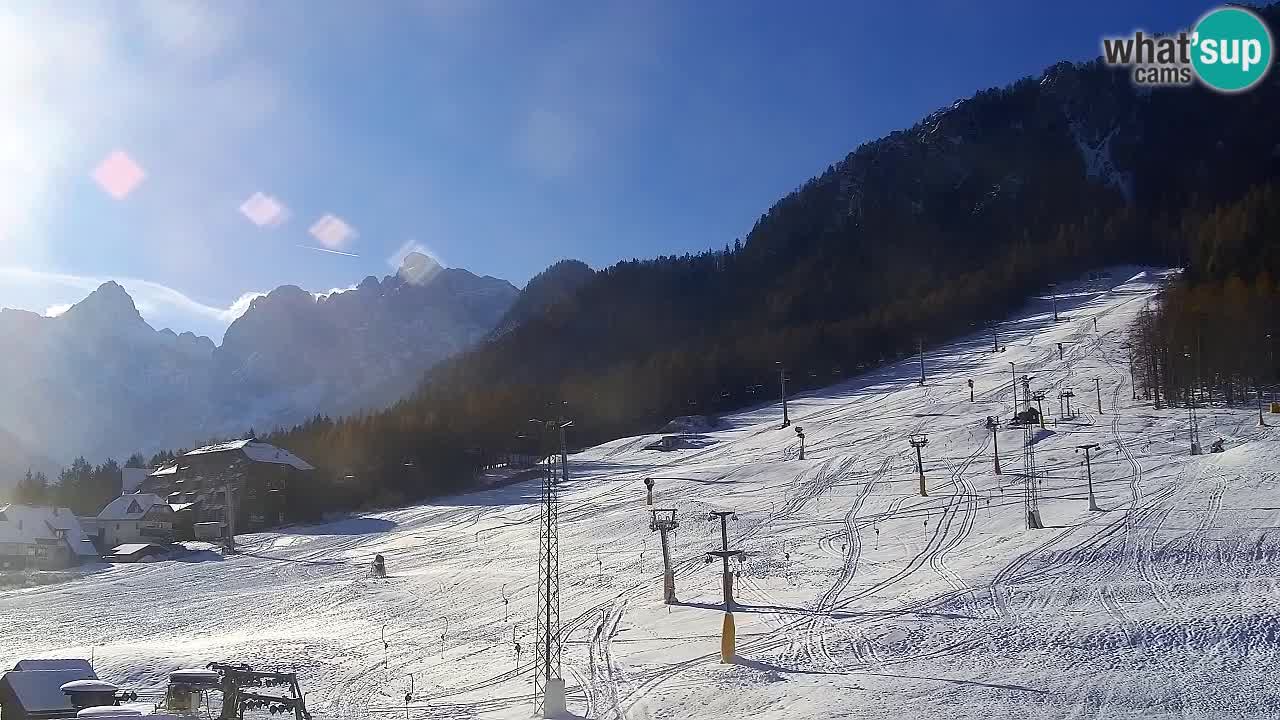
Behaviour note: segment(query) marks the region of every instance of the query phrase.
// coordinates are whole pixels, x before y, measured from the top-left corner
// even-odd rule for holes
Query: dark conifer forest
[[[982,92],[926,117],[913,127],[861,146],[768,208],[747,235],[699,254],[628,260],[588,275],[576,264],[561,264],[530,283],[530,297],[488,342],[433,369],[416,392],[386,412],[337,420],[321,417],[269,437],[338,476],[356,478],[322,504],[395,503],[463,489],[479,468],[510,453],[539,451],[527,420],[559,415],[575,419],[569,444],[582,446],[629,434],[658,430],[674,416],[723,412],[771,399],[776,391],[775,362],[786,365],[794,390],[817,387],[913,352],[918,339],[938,344],[1000,318],[1049,282],[1110,263],[1139,262],[1188,268],[1141,335],[1163,354],[1156,383],[1175,396],[1192,382],[1170,348],[1201,344],[1197,381],[1224,401],[1238,402],[1275,374],[1274,360],[1263,348],[1275,323],[1276,277],[1280,277],[1280,209],[1273,184],[1280,168],[1280,130],[1268,120],[1280,111],[1280,75],[1249,93],[1227,97],[1199,88],[1135,90],[1125,74],[1094,63],[1051,66],[1043,75]]]

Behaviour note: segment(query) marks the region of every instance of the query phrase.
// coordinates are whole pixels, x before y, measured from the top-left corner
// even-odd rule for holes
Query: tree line
[[[1280,271],[1280,189],[1271,183],[1256,187],[1236,202],[1222,204],[1208,212],[1187,212],[1178,230],[1188,246],[1190,262],[1183,278],[1161,293],[1156,303],[1140,315],[1132,334],[1135,383],[1144,397],[1158,404],[1180,405],[1219,402],[1229,405],[1260,402],[1274,392],[1280,379],[1275,350],[1280,313],[1280,290],[1275,283]]]
[[[87,516],[95,515],[109,502],[120,495],[122,477],[121,466],[115,459],[109,459],[98,465],[91,464],[83,457],[79,457],[60,472],[56,479],[50,480],[44,472],[28,470],[17,483],[12,493],[13,501],[24,504],[63,507],[68,507],[78,515]],[[125,462],[125,467],[146,467],[142,454],[134,454]]]

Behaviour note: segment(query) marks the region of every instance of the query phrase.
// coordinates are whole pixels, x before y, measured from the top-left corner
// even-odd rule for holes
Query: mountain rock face
[[[188,446],[214,435],[239,435],[252,426],[263,431],[320,413],[338,414],[387,406],[413,387],[428,367],[482,339],[507,312],[519,291],[506,281],[439,266],[424,255],[410,254],[398,273],[380,279],[369,276],[354,289],[318,296],[293,286],[282,287],[254,300],[247,312],[229,327],[220,347],[205,337],[150,328],[123,287],[110,281],[56,318],[18,310],[0,310],[0,337],[5,338],[4,366],[0,369],[0,474],[24,473],[27,465],[48,466],[48,457],[63,463],[76,456],[121,458],[133,452]]]
[[[272,417],[302,418],[319,410],[331,413],[383,407],[415,387],[426,368],[482,339],[510,307],[519,292],[510,283],[490,277],[478,277],[465,270],[442,268],[424,255],[412,253],[397,274],[383,278],[367,277],[353,290],[317,297],[294,286],[283,286],[253,301],[248,311],[228,328],[222,346],[213,351],[213,372],[224,408],[215,414],[247,419],[264,427]]]

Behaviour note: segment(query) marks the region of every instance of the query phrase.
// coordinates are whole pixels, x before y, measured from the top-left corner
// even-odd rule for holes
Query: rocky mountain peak
[[[400,267],[397,271],[397,276],[405,282],[418,285],[423,284],[435,277],[443,268],[434,258],[419,252],[410,252],[403,259]]]

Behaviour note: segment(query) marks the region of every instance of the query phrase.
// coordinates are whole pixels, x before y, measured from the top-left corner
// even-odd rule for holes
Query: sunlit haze
[[[433,0],[368,3],[155,2],[10,3],[0,13],[0,270],[0,305],[54,314],[108,278],[122,282],[151,324],[210,335],[216,340],[255,294],[289,283],[314,291],[349,287],[365,276],[390,274],[408,248],[427,252],[444,264],[521,283],[559,258],[577,258],[599,268],[621,259],[721,247],[742,236],[772,202],[864,141],[901,127],[981,87],[1006,84],[1061,59],[1086,59],[1099,53],[1099,33],[1184,27],[1204,9],[1195,3],[1007,3],[997,6],[827,3],[798,12],[782,3],[510,3]]]

